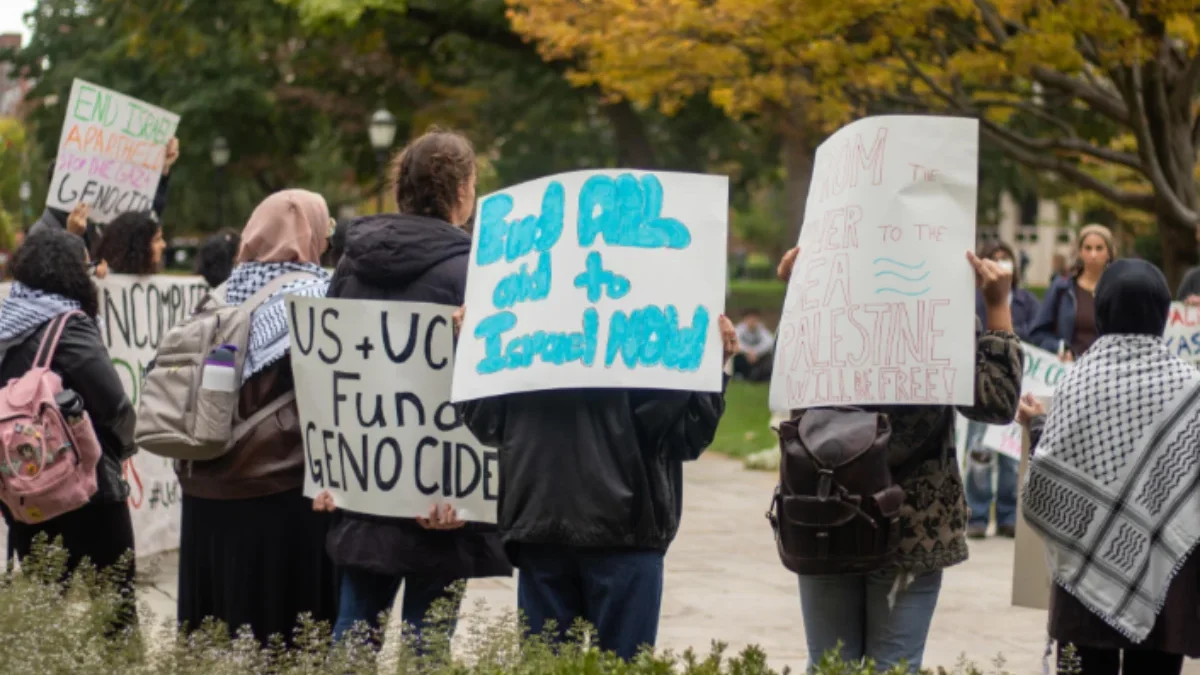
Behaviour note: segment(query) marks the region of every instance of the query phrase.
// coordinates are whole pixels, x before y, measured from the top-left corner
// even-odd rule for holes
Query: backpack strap
[[[68,319],[75,315],[83,315],[81,311],[73,310],[57,316],[50,321],[48,327],[44,332],[33,364],[33,368],[49,368],[52,359]]]
[[[238,443],[252,430],[265,420],[296,401],[296,395],[294,389],[275,399],[258,410],[247,418],[236,422],[227,447],[232,448]]]

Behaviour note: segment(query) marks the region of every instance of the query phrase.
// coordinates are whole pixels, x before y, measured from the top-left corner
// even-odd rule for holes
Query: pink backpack
[[[44,333],[32,368],[19,378],[11,379],[0,390],[0,497],[17,521],[34,525],[85,506],[97,490],[96,468],[101,456],[100,445],[87,413],[81,410],[68,421],[60,410],[55,397],[63,392],[61,377],[48,369],[67,319],[81,312],[73,311],[54,318]]]

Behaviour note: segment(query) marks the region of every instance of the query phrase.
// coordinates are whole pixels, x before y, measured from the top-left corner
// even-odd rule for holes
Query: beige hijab
[[[330,218],[327,204],[321,195],[301,189],[290,189],[275,193],[264,200],[253,212],[242,234],[241,245],[237,258],[237,264],[249,262],[295,262],[319,264],[321,255],[326,250]]]

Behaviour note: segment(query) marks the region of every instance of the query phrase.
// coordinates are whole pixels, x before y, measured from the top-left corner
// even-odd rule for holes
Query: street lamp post
[[[21,205],[22,223],[28,224],[31,216],[29,207],[29,203],[32,195],[32,190],[30,181],[26,180],[21,182],[18,193]]]
[[[210,159],[215,168],[217,177],[218,227],[224,227],[224,193],[225,189],[224,170],[230,159],[231,152],[226,139],[222,136],[217,136],[212,142],[210,150]]]
[[[396,118],[387,110],[381,108],[372,115],[368,129],[371,146],[375,150],[379,174],[379,188],[377,206],[377,212],[383,213],[385,179],[384,175],[388,151],[392,146],[396,132]]]

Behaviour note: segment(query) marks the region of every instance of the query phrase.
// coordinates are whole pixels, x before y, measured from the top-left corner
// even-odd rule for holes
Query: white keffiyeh
[[[1135,644],[1144,641],[1153,628],[1173,578],[1200,540],[1200,372],[1170,352],[1160,337],[1120,334],[1102,336],[1058,385],[1053,406],[1024,486],[1023,511],[1029,523],[1045,539],[1053,580]]]
[[[329,283],[329,274],[318,265],[306,263],[268,263],[248,262],[235,267],[225,285],[225,302],[230,305],[239,305],[245,302],[264,286],[280,276],[293,272],[304,272],[312,274],[312,278],[302,279],[289,283],[273,294],[252,313],[249,340],[243,371],[243,382],[285,356],[289,347],[289,336],[286,310],[285,295],[318,298],[325,297]]]

